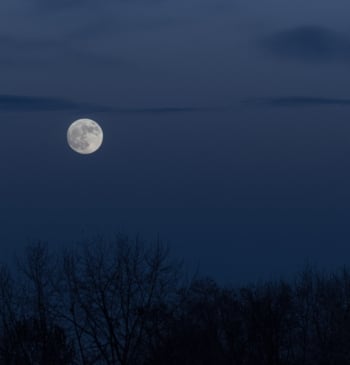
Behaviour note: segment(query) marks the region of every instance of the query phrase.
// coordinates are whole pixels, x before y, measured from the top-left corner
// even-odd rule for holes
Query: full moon
[[[68,129],[67,134],[67,140],[70,147],[76,152],[82,154],[91,154],[99,149],[103,141],[103,132],[99,124],[94,121],[90,119],[79,119],[72,123]]]

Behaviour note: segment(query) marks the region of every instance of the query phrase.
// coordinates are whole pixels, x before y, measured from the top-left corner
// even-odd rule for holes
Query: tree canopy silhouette
[[[350,271],[346,268],[333,273],[322,273],[308,266],[292,280],[269,282],[237,288],[221,286],[211,278],[197,277],[187,281],[183,266],[172,260],[166,247],[160,242],[148,244],[136,239],[120,236],[110,241],[98,238],[85,243],[78,249],[71,249],[53,254],[49,252],[48,245],[40,242],[29,246],[17,263],[15,271],[3,266],[0,270],[0,365],[180,365],[317,365],[350,365]]]

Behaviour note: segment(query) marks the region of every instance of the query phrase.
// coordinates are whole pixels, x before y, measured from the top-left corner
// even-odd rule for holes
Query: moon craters
[[[70,147],[75,151],[81,154],[90,154],[98,150],[102,144],[103,138],[103,132],[100,126],[94,121],[90,119],[79,119],[71,124],[67,132],[67,140]]]

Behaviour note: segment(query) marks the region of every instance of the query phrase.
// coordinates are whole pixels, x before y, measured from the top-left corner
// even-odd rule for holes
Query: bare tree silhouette
[[[182,266],[171,260],[168,250],[159,241],[148,245],[138,239],[132,240],[127,237],[119,236],[110,241],[99,238],[84,242],[79,249],[70,249],[54,254],[50,253],[47,245],[40,242],[28,247],[23,256],[19,259],[15,270],[0,266],[0,365],[193,365],[350,365],[350,270],[345,268],[331,274],[318,271],[308,266],[291,281],[269,282],[237,288],[228,286],[222,287],[212,279],[197,277],[186,283]]]
[[[94,244],[86,246],[82,257],[66,255],[64,264],[69,306],[69,313],[66,318],[73,324],[82,359],[91,359],[96,362],[102,361],[106,364],[118,364],[125,365],[140,364],[147,351],[148,343],[157,329],[152,327],[159,326],[159,319],[154,315],[155,309],[161,307],[162,303],[166,302],[177,282],[177,268],[168,262],[167,251],[159,242],[152,246],[147,248],[138,240],[132,241],[124,237],[118,237],[114,242],[106,242],[100,241],[98,245]],[[91,353],[99,354],[95,359]],[[87,346],[89,351],[83,350]]]

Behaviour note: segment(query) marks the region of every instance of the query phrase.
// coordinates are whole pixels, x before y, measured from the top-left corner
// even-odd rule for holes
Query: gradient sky
[[[132,236],[138,233],[149,240],[159,236],[169,244],[173,256],[184,260],[189,267],[222,281],[243,282],[287,275],[300,269],[308,260],[324,268],[337,267],[350,262],[350,27],[348,21],[350,6],[347,0],[268,0],[264,1],[216,0],[83,1],[79,0],[1,0],[0,7],[0,115],[2,130],[0,149],[1,178],[0,183],[0,251],[4,262],[32,239],[48,240],[52,246],[68,244],[96,233],[124,232]],[[99,122],[105,133],[104,145],[96,154],[84,157],[75,153],[66,145],[66,131],[71,122],[80,117],[90,117]]]

